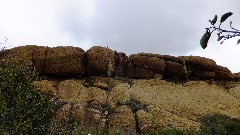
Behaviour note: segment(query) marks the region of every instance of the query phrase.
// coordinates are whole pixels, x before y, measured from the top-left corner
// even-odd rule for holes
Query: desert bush
[[[150,131],[149,133],[145,134],[146,135],[200,135],[200,133],[196,131],[192,130],[186,130],[174,128],[169,129],[157,130]]]
[[[240,120],[235,118],[232,118],[226,115],[220,114],[213,114],[211,115],[207,115],[202,118],[202,124],[201,128],[202,134],[211,135],[240,135]]]
[[[52,93],[46,93],[39,90],[33,83],[36,78],[36,73],[30,69],[32,67],[20,66],[15,66],[20,64],[12,63],[7,61],[1,60],[0,63],[0,122],[0,133],[7,134],[45,134],[49,132],[49,127],[51,124],[55,113],[54,111],[55,105],[53,101],[51,101],[52,97]]]

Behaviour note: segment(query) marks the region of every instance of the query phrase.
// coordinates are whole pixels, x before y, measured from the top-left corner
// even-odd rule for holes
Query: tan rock
[[[152,123],[154,120],[152,119],[154,119],[153,115],[145,111],[141,110],[137,111],[136,115],[138,120],[139,126],[139,127],[141,134],[146,134],[147,132],[151,131],[153,127]]]
[[[99,76],[97,75],[103,76],[107,76],[108,67],[109,63],[109,60],[112,64],[111,75],[114,75],[116,59],[116,56],[114,51],[110,49],[103,47],[97,46],[95,46],[86,51],[86,72],[90,75]]]
[[[40,90],[46,92],[51,92],[54,94],[52,95],[57,95],[57,91],[56,86],[57,85],[56,82],[52,81],[44,80],[40,80],[42,81],[34,81],[34,83],[39,89]]]
[[[226,67],[220,66],[219,66],[215,69],[214,73],[215,71],[215,78],[218,80],[224,80],[233,81],[234,80],[234,76],[230,70]]]
[[[163,73],[166,67],[165,62],[163,59],[158,59],[160,58],[154,57],[143,56],[136,54],[132,54],[134,55],[130,55],[129,58],[133,65],[139,67],[152,70],[157,71],[159,73]]]
[[[101,112],[101,110],[89,107],[87,107],[85,111],[84,125],[89,126],[93,126],[95,128],[104,128],[105,126],[105,125],[107,118],[106,114]]]
[[[107,96],[106,91],[103,90],[99,88],[95,87],[89,87],[88,89],[87,87],[88,95],[84,111],[84,125],[89,126],[93,126],[97,128],[101,128],[105,127],[106,119],[107,118],[106,116],[108,112],[105,111],[108,111],[103,109],[106,109],[104,105],[106,104]]]
[[[80,80],[67,80],[60,82],[58,86],[58,95],[61,100],[68,102],[83,102],[83,103],[87,101],[88,96],[88,92],[86,88],[82,85]]]
[[[107,97],[106,91],[96,87],[91,87],[87,88],[87,90],[88,94],[87,101],[89,104],[88,106],[92,108],[98,109],[101,110],[102,106],[102,105],[106,103]]]
[[[156,57],[162,59],[166,61],[177,62],[178,63],[182,61],[177,57],[168,55],[166,55],[154,54],[150,53],[140,53],[141,56]]]
[[[75,47],[68,46],[64,47],[61,46],[61,47],[48,48],[46,55],[46,66],[45,68],[46,74],[50,75],[63,76],[80,76],[84,74],[85,72],[84,59],[85,61],[85,53],[83,49]]]
[[[175,62],[166,61],[166,63],[165,61],[166,65],[165,74],[168,76],[174,77],[172,76],[176,77],[180,77],[185,75],[185,73],[184,66],[182,64]]]
[[[129,88],[130,90],[130,85],[127,83],[120,83],[118,84],[114,87],[113,88],[110,94],[109,95],[108,99],[107,99],[109,104],[113,107],[111,108],[115,108],[117,103],[117,102],[121,102],[124,103],[128,100],[130,100],[130,93]]]
[[[108,90],[109,80],[109,78],[108,77],[94,76],[95,77],[90,77],[90,80],[91,78],[93,82],[93,86],[96,87],[97,87],[104,90]]]
[[[35,67],[37,72],[41,74],[44,72],[45,57],[46,47],[42,46],[30,45],[26,45],[28,46],[21,46],[6,50],[2,52],[0,60],[1,59],[6,59],[14,62],[18,62],[20,64],[24,62],[25,64],[28,60],[29,61],[33,62],[34,67]]]
[[[206,82],[202,81],[188,81],[185,85],[172,83],[173,82],[167,82],[163,80],[152,79],[150,80],[135,80],[134,83],[130,89],[130,94],[132,99],[139,101],[140,103],[149,105],[149,112],[154,118],[153,127],[160,128],[172,127],[181,128],[190,128],[192,127],[199,128],[200,124],[199,118],[210,113],[219,113],[227,115],[232,117],[239,118],[240,116],[240,99],[234,97],[227,92],[223,87],[218,85],[215,83],[210,84]]]
[[[129,62],[127,69],[127,73],[128,77],[133,78],[141,79],[152,78],[154,74],[155,73],[151,70],[143,68],[135,67],[130,63]]]
[[[237,86],[233,88],[231,88],[228,90],[230,95],[231,95],[239,99],[240,99],[240,85]]]
[[[120,132],[121,134],[128,135],[136,135],[136,123],[134,117],[134,116],[131,110],[128,106],[124,105],[117,108],[114,113],[110,116],[109,126],[109,134],[112,135],[116,133],[116,132]]]
[[[215,72],[205,71],[197,70],[193,70],[192,72],[192,76],[193,75],[197,77],[199,77],[203,79],[214,79],[215,77]]]
[[[187,66],[188,65],[194,68],[195,69],[203,70],[208,71],[214,71],[214,70],[217,66],[216,62],[213,60],[208,58],[197,56],[180,56],[177,58],[181,59],[182,63],[184,60]]]

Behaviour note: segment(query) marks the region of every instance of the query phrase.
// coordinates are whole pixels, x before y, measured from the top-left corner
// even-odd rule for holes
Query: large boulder
[[[64,76],[72,76],[77,77],[83,75],[85,72],[85,67],[84,63],[85,57],[85,53],[83,49],[75,47],[68,46],[64,47],[61,46],[61,47],[48,48],[47,51],[46,56],[45,71],[47,75]]]
[[[58,86],[58,92],[57,94],[60,99],[65,102],[73,102],[77,103],[80,102],[85,103],[88,99],[88,92],[86,88],[82,85],[80,80],[63,80],[65,81],[61,81]]]
[[[112,90],[109,95],[107,100],[109,104],[110,104],[112,108],[115,108],[117,103],[117,102],[122,101],[120,102],[125,102],[129,100],[130,100],[130,85],[127,83],[120,83],[118,84],[112,88]]]
[[[108,76],[108,71],[110,71],[112,77],[113,74],[114,75],[115,68],[116,64],[116,55],[114,51],[110,49],[103,47],[97,46],[95,46],[86,51],[86,70],[87,74],[92,75]]]
[[[164,60],[156,57],[142,56],[138,54],[132,54],[134,55],[130,55],[129,58],[129,59],[134,66],[147,69],[155,71],[159,73],[163,73],[166,67],[165,62]]]
[[[57,85],[56,82],[52,81],[44,80],[40,80],[42,81],[34,81],[34,83],[39,89],[40,90],[46,92],[51,92],[55,97],[57,94],[57,87],[56,89]]]
[[[132,64],[130,62],[127,67],[127,76],[131,78],[141,79],[152,78],[154,74],[154,72],[152,70],[144,68],[136,67]]]
[[[165,64],[166,62],[166,66],[165,75],[171,77],[181,77],[185,75],[186,75],[184,68],[184,65],[181,64],[176,62],[166,61]]]
[[[39,74],[43,74],[44,73],[45,63],[45,59],[46,47],[42,46],[30,45],[26,45],[28,46],[21,46],[10,49],[5,50],[1,52],[1,56],[0,59],[4,59],[21,64],[27,64],[32,63],[36,70]]]
[[[215,78],[218,80],[224,80],[233,81],[234,80],[234,76],[230,70],[226,67],[220,66],[216,66],[218,67],[214,70],[215,74]]]
[[[214,71],[214,70],[217,66],[216,62],[213,60],[208,58],[197,56],[180,56],[178,57],[182,62],[183,63],[185,61],[186,66],[190,66],[195,69],[209,71]]]

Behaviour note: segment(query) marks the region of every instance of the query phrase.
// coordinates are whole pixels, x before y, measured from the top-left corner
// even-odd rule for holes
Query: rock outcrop
[[[239,80],[239,77],[231,72],[228,68],[217,65],[215,61],[211,59],[198,56],[178,56],[180,57],[173,56],[156,54],[146,53],[133,54],[129,56],[121,52],[119,53],[108,48],[97,46],[91,48],[85,52],[83,49],[76,47],[55,47],[51,48],[42,46],[36,46],[33,45],[29,46],[22,46],[2,51],[0,55],[0,59],[3,60],[3,59],[21,63],[25,61],[32,62],[37,71],[40,75],[53,76],[67,77],[71,77],[80,78],[88,76],[101,76],[122,77],[126,77],[138,79],[149,79],[153,78],[157,75],[162,75],[162,79],[173,78],[192,80],[206,80],[206,79],[234,81],[235,80]]]
[[[73,79],[71,80],[63,80],[56,84],[51,81],[44,80],[35,82],[35,84],[39,85],[43,91],[55,91],[60,99],[59,101],[63,103],[59,108],[57,112],[57,119],[61,122],[68,123],[69,117],[73,116],[79,119],[83,125],[101,128],[107,127],[110,134],[118,131],[127,134],[146,133],[153,129],[176,128],[186,129],[193,128],[199,129],[200,125],[200,118],[205,115],[213,113],[221,113],[236,118],[240,118],[240,99],[239,97],[240,83],[235,83],[230,89],[226,90],[226,88],[216,82],[196,81],[189,81],[183,84],[179,83],[179,84],[158,79],[152,79],[148,80],[142,79],[141,80],[135,79],[128,83],[123,80],[114,80],[115,85],[111,88],[111,91],[102,89],[94,86],[88,88],[82,85],[84,82],[80,80]]]
[[[200,125],[200,118],[205,115],[213,113],[219,113],[240,119],[240,91],[239,74],[232,74],[228,68],[217,65],[215,61],[207,58],[196,56],[173,56],[145,53],[133,54],[128,57],[123,53],[119,53],[110,49],[98,46],[92,48],[85,52],[81,48],[73,47],[57,47],[53,48],[34,46],[22,46],[0,52],[0,59],[20,63],[25,61],[32,62],[40,76],[38,80],[33,83],[38,86],[40,90],[47,92],[52,92],[58,105],[56,118],[58,123],[59,130],[67,128],[67,124],[73,117],[79,119],[82,125],[98,128],[107,128],[109,133],[113,134],[119,131],[124,134],[141,134],[146,133],[153,129],[176,128],[186,129],[193,128],[199,129]],[[224,83],[234,83],[234,85],[228,86]]]

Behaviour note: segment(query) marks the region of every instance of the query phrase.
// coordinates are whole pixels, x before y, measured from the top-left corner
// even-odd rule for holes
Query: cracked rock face
[[[159,129],[176,127],[177,128],[188,129],[193,127],[198,129],[200,125],[200,118],[205,115],[213,113],[219,113],[240,119],[240,84],[228,89],[217,83],[222,80],[229,82],[235,80],[240,80],[239,74],[232,74],[228,68],[217,65],[215,61],[207,58],[196,56],[183,56],[179,57],[147,53],[135,54],[127,56],[123,53],[119,53],[105,47],[95,46],[85,52],[80,48],[72,47],[58,47],[54,48],[34,46],[22,46],[0,52],[0,59],[3,60],[7,59],[14,62],[32,61],[38,73],[41,75],[35,83],[41,90],[47,92],[51,91],[58,100],[59,105],[56,111],[59,121],[67,122],[71,116],[77,117],[83,125],[98,127],[106,127],[111,134],[117,130],[127,134],[145,133],[152,129]],[[175,78],[184,78],[189,81],[184,83],[177,80],[172,80]],[[186,72],[188,78],[186,79]]]
[[[113,114],[112,114],[110,118],[110,122],[108,128],[109,126],[109,134],[113,135],[114,134],[117,132],[119,132],[125,135],[136,135],[136,124],[134,116],[131,109],[127,106],[125,105],[117,108]]]
[[[60,98],[60,100],[66,103],[57,111],[59,120],[68,120],[69,115],[76,116],[84,125],[104,128],[102,127],[107,127],[110,133],[112,133],[118,130],[127,134],[146,133],[153,129],[176,128],[186,129],[193,128],[199,129],[200,123],[200,118],[205,115],[213,113],[221,113],[236,118],[240,118],[240,111],[239,84],[228,90],[224,89],[224,87],[213,82],[211,84],[204,81],[190,81],[183,84],[177,84],[158,79],[142,80],[133,80],[131,86],[123,81],[115,80],[116,85],[112,89],[112,91],[108,92],[102,89],[95,87],[91,87],[87,88],[82,85],[82,81],[74,79],[75,80],[62,80],[57,84],[46,80],[36,83],[36,85],[40,85],[44,91],[55,91]],[[123,104],[117,105],[118,100]],[[138,111],[132,111],[133,107]],[[140,106],[146,106],[143,108]]]

